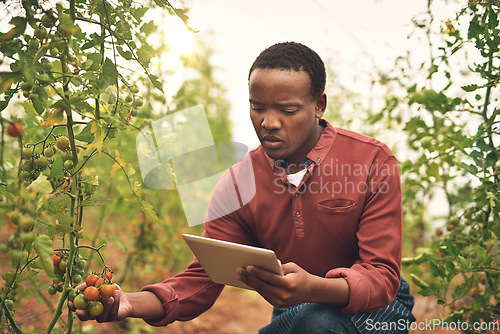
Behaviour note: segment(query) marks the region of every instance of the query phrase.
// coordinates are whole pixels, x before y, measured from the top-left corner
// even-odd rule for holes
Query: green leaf
[[[72,226],[73,221],[73,217],[70,215],[62,213],[58,213],[54,215],[58,221],[58,223],[55,227],[56,231],[60,233],[69,233],[73,231],[74,229]]]
[[[94,135],[92,132],[92,126],[91,124],[87,124],[82,131],[75,136],[75,140],[76,138],[77,140],[89,143],[93,141],[95,136]]]
[[[162,92],[164,92],[163,89],[162,84],[159,80],[158,77],[152,74],[148,74],[148,76],[150,80],[155,87],[156,88]]]
[[[38,123],[39,123],[38,119],[37,118],[38,114],[31,103],[27,101],[24,101],[23,104],[24,109],[25,113]]]
[[[109,58],[106,58],[106,59],[103,65],[101,77],[101,83],[100,87],[102,91],[103,90],[109,86],[117,83],[118,73],[116,66]]]
[[[143,211],[146,215],[148,217],[154,222],[157,223],[159,223],[159,219],[152,205],[145,201],[141,199],[139,199]]]
[[[433,176],[437,181],[441,181],[441,177],[438,164],[434,162],[431,162],[427,167],[427,173],[429,176]]]
[[[131,51],[125,50],[123,50],[123,47],[118,45],[116,48],[118,52],[125,60],[129,60],[133,59],[133,55]]]
[[[53,190],[52,186],[46,175],[42,174],[40,174],[38,178],[30,184],[27,188],[40,194],[47,194],[52,192]]]
[[[471,85],[461,86],[461,87],[464,91],[469,92],[471,92],[476,90],[481,87],[476,84],[469,84]]]
[[[140,21],[141,19],[146,13],[149,9],[148,7],[141,7],[137,8],[133,11],[131,13],[137,21]]]
[[[58,154],[57,154],[51,168],[51,172],[50,176],[55,179],[58,179],[64,177],[63,168],[63,161],[60,155]]]
[[[154,23],[154,21],[152,20],[148,22],[143,24],[140,28],[140,31],[146,34],[149,34],[155,31],[156,31],[157,27]]]
[[[65,36],[68,37],[77,33],[81,32],[81,30],[79,26],[74,23],[70,16],[66,14],[63,14],[59,16],[59,20],[60,22],[58,26],[58,30]]]
[[[11,72],[0,72],[0,94],[5,92],[10,88],[13,83],[17,82],[21,78],[19,74]]]
[[[22,17],[13,17],[9,22],[9,24],[13,25],[14,27],[10,29],[7,33],[4,33],[0,35],[0,41],[12,40],[13,39],[20,36],[20,35],[24,33],[25,29],[26,29],[27,19]]]
[[[24,270],[17,276],[16,281],[17,282],[19,283],[27,280],[39,274],[39,272],[35,270]]]
[[[40,89],[38,92],[38,98],[37,100],[33,102],[33,106],[39,116],[40,115],[44,112],[47,105],[48,97],[48,95],[45,89]]]
[[[423,289],[428,288],[429,288],[429,284],[422,279],[416,275],[412,273],[411,272],[410,276],[415,284],[419,287]]]
[[[146,68],[150,67],[149,66],[150,61],[154,56],[152,52],[151,51],[144,48],[142,48],[137,51],[137,55],[139,63]]]
[[[47,274],[51,278],[55,277],[54,272],[54,265],[51,257],[54,253],[52,246],[52,242],[47,235],[39,235],[34,241],[34,247],[38,255],[41,262],[43,268]]]
[[[464,270],[468,270],[470,266],[470,262],[462,256],[460,255],[459,254],[458,259],[460,267]]]

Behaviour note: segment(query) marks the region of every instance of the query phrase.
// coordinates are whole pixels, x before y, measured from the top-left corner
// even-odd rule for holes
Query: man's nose
[[[270,111],[268,112],[267,112],[263,119],[262,123],[262,127],[268,130],[273,130],[281,128],[281,122],[278,116],[274,111]]]

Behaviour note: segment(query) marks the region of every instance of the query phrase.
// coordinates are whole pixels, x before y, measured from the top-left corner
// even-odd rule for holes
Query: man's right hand
[[[93,319],[100,323],[104,322],[108,322],[119,321],[124,319],[132,315],[132,306],[126,292],[125,294],[117,284],[114,285],[118,288],[116,290],[110,298],[107,298],[102,302],[104,307],[103,313],[99,316],[95,318],[91,318],[85,310],[76,309],[74,304],[72,301],[68,301],[68,306],[71,310],[75,312],[78,317],[81,321],[85,321]],[[85,282],[75,287],[83,292],[87,286]]]

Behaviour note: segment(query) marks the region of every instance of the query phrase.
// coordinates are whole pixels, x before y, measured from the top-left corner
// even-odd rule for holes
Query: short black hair
[[[254,69],[281,69],[298,71],[303,70],[309,75],[311,82],[311,94],[315,99],[324,93],[326,80],[326,72],[324,64],[322,60],[317,53],[308,47],[300,43],[294,42],[285,42],[275,44],[262,51],[251,66],[249,73],[249,78]]]

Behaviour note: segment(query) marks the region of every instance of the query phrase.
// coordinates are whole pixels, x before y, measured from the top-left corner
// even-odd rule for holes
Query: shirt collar
[[[337,132],[330,122],[324,119],[320,119],[320,125],[325,127],[319,139],[316,144],[313,148],[306,156],[302,163],[307,167],[313,163],[319,165],[324,161],[333,144],[333,142]],[[270,164],[271,168],[286,168],[288,165],[286,161],[280,159],[276,160],[269,157],[264,150],[264,154]]]

